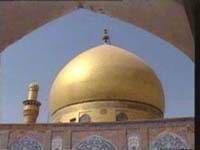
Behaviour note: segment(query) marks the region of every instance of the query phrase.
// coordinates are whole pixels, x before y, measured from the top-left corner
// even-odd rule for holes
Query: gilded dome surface
[[[121,48],[111,45],[106,44],[102,44],[102,45],[92,48],[80,54],[73,59],[67,64],[64,67],[58,74],[56,78],[53,83],[50,93],[49,101],[49,105],[51,114],[65,107],[86,102],[99,101],[103,100],[105,101],[116,100],[121,102],[126,101],[133,101],[139,103],[150,105],[158,109],[162,112],[164,111],[164,95],[161,84],[159,80],[153,70],[141,59],[132,53]]]

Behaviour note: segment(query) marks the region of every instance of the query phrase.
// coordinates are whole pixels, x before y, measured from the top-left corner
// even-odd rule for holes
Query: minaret
[[[39,85],[35,83],[31,83],[28,88],[28,96],[27,100],[23,101],[23,106],[24,104],[23,108],[24,122],[25,123],[35,123],[37,119],[39,112],[39,108],[41,104],[38,100],[37,102],[37,98],[39,87]]]

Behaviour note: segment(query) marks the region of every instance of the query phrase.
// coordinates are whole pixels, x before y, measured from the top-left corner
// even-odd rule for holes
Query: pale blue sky
[[[26,99],[27,93],[27,85],[33,81],[38,81],[40,85],[39,100],[42,104],[39,117],[38,122],[48,122],[48,94],[53,80],[60,69],[75,56],[79,53],[89,48],[103,43],[101,39],[102,35],[103,29],[107,28],[110,35],[112,44],[128,50],[145,60],[153,69],[161,80],[165,94],[166,106],[165,117],[181,117],[194,116],[194,64],[189,58],[172,45],[156,36],[146,31],[131,24],[103,15],[91,12],[87,10],[80,9],[54,20],[30,33],[20,40],[11,45],[1,54],[2,63],[1,70],[2,81],[1,92],[1,105],[2,111],[1,122],[12,123],[18,123],[22,122],[22,101]]]

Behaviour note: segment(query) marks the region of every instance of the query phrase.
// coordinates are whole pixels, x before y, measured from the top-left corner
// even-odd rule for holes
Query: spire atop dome
[[[102,38],[106,44],[111,44],[109,35],[108,34],[108,30],[106,29],[104,29],[104,34]]]

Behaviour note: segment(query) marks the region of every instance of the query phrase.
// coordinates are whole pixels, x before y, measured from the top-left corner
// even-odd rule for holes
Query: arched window
[[[117,113],[116,117],[116,121],[128,121],[128,118],[126,114],[122,112],[118,112],[120,113]]]
[[[79,122],[83,123],[90,122],[91,122],[91,118],[88,114],[84,114],[79,118]]]
[[[71,124],[72,122],[76,122],[76,118],[71,118],[70,120]]]

